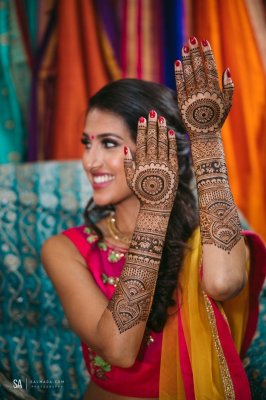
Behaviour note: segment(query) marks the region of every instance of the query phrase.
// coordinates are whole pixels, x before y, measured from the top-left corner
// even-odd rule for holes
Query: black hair
[[[111,112],[123,118],[129,128],[132,139],[136,141],[138,119],[142,116],[146,117],[151,109],[155,110],[159,116],[165,117],[168,129],[173,129],[176,134],[178,153],[179,175],[179,184],[171,214],[166,235],[152,307],[147,324],[147,328],[156,331],[161,331],[165,324],[168,313],[168,307],[175,305],[173,294],[178,282],[178,276],[182,263],[187,241],[198,224],[198,215],[195,196],[192,187],[193,175],[189,140],[181,121],[177,105],[176,94],[172,89],[157,83],[136,79],[120,79],[105,86],[92,97],[89,102],[89,110],[96,109]],[[101,233],[95,224],[114,209],[111,205],[107,207],[100,207],[94,204],[93,199],[88,202],[84,212],[85,223],[91,227],[102,237]]]

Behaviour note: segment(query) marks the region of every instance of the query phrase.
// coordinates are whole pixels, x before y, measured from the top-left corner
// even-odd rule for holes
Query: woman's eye
[[[102,141],[103,146],[106,148],[112,148],[117,146],[119,144],[116,141],[108,139],[106,139]]]
[[[83,146],[84,144],[86,149],[90,149],[91,147],[91,141],[85,138],[81,138],[81,144],[82,142]]]

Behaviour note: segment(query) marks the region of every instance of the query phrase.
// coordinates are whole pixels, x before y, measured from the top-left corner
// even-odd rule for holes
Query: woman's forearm
[[[198,195],[201,234],[203,249],[203,264],[204,268],[203,277],[203,282],[207,290],[214,297],[218,300],[232,296],[240,290],[245,282],[245,249],[244,240],[241,235],[241,227],[239,218],[229,184],[221,134],[222,132],[218,131],[211,134],[199,134],[191,139],[191,145],[194,169],[196,178]]]
[[[124,267],[114,294],[100,320],[98,326],[98,330],[112,346],[111,354],[124,353],[127,357],[124,365],[132,365],[138,353],[143,337],[152,304],[167,228],[178,184],[178,171],[176,139],[173,131],[167,131],[166,122],[162,116],[157,122],[157,114],[152,110],[149,114],[148,125],[143,117],[139,121],[136,157],[134,161],[130,152],[125,151],[125,170],[129,185],[140,201],[140,209],[137,219],[131,243]],[[106,352],[111,349],[106,346]]]
[[[139,351],[143,338],[153,299],[162,253],[169,217],[169,212],[165,213],[154,210],[140,210],[137,220],[130,247],[126,259],[126,263],[120,276],[119,281],[114,294],[109,303],[98,324],[98,332],[102,339],[100,342],[104,344],[101,348],[101,354],[108,361],[115,365],[126,367],[130,367],[134,363]]]
[[[148,318],[155,288],[162,252],[167,227],[169,218],[169,213],[163,213],[162,211],[150,210],[141,210],[138,216],[134,233],[127,257],[125,266],[120,277],[118,285],[114,295],[109,303],[108,308],[111,312],[116,323],[120,333],[124,332],[140,322],[146,322]]]
[[[229,184],[221,135],[219,131],[212,134],[204,135],[205,134],[198,135],[191,140],[191,145],[194,169],[196,178],[198,195],[202,244],[212,244],[225,251],[229,254],[241,238],[241,227],[236,207],[231,192]]]

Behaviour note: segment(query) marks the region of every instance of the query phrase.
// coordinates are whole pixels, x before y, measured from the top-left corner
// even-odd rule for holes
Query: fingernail
[[[164,117],[160,116],[158,120],[159,123],[162,124],[164,123]]]
[[[188,53],[189,51],[189,47],[185,45],[184,47],[183,45],[183,49],[184,53]]]
[[[231,78],[231,73],[229,68],[227,68],[226,73],[228,78]]]
[[[202,45],[205,47],[209,46],[208,45],[208,41],[205,39],[201,41]]]
[[[151,110],[149,113],[150,118],[155,118],[156,114],[154,110]]]
[[[190,40],[189,38],[191,44],[194,45],[196,44],[196,39],[193,35],[191,38],[190,36]]]
[[[144,123],[145,119],[144,117],[140,117],[139,120],[140,123]]]
[[[179,60],[176,60],[175,64],[177,68],[178,67],[179,67],[181,63]]]
[[[175,134],[174,130],[170,129],[172,130],[169,130],[169,135],[174,136],[172,135],[176,135]]]
[[[127,155],[128,154],[128,150],[127,146],[124,146],[124,155]]]

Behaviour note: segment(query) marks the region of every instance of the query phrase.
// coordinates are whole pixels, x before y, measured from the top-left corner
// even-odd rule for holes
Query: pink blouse
[[[102,388],[107,391],[126,396],[150,398],[153,397],[159,397],[159,383],[160,363],[162,343],[162,333],[151,332],[149,337],[144,341],[138,358],[133,366],[129,368],[122,368],[113,366],[107,363],[101,358],[89,347],[84,343],[82,343],[83,356],[92,381]],[[104,242],[99,240],[98,236],[92,232],[90,228],[83,226],[79,227],[71,228],[63,232],[73,243],[86,261],[89,270],[94,278],[97,285],[109,300],[114,294],[116,278],[119,278],[123,268],[126,255],[109,246]]]

